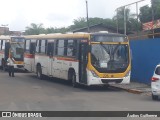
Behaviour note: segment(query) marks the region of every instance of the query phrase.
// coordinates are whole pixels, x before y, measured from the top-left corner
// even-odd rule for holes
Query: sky
[[[73,20],[82,17],[86,17],[86,0],[0,0],[1,4],[0,11],[0,26],[8,26],[11,31],[24,31],[27,26],[30,26],[31,23],[35,23],[38,24],[42,23],[45,28],[50,27],[67,27],[73,24]],[[141,0],[88,0],[88,13],[89,17],[93,17],[108,18],[112,18],[116,13],[115,11],[118,7],[126,5]],[[138,5],[139,7],[150,4],[150,0],[146,0],[144,1],[139,3]],[[135,12],[136,7],[137,6],[133,5],[128,7],[131,9],[131,12]]]

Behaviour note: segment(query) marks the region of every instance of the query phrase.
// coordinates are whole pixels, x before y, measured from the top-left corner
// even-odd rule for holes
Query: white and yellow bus
[[[59,34],[41,35],[37,35],[25,36],[25,50],[24,61],[25,65],[24,66],[26,70],[32,71],[36,73],[38,78],[42,79],[43,75],[59,78],[72,81],[73,88],[79,84],[83,84],[88,86],[95,85],[106,85],[110,84],[117,83],[125,84],[130,83],[130,76],[131,66],[130,53],[129,42],[126,36],[118,34],[108,33],[86,33],[82,34],[78,33],[72,34]]]
[[[6,71],[7,65],[7,60],[9,59],[13,62],[14,68],[18,69],[22,69],[24,66],[24,61],[23,63],[24,58],[23,53],[24,55],[24,39],[25,41],[24,37],[14,36],[0,36],[0,65],[4,71],[5,69]]]

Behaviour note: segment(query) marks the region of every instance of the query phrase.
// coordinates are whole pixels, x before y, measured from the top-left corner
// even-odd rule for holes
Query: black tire
[[[37,73],[37,78],[42,80],[43,79],[42,70],[40,65],[37,66],[37,70],[36,75]]]
[[[25,73],[29,73],[30,72],[26,69],[25,68],[23,72]]]
[[[158,96],[157,95],[153,95],[152,93],[152,100],[158,100]]]
[[[76,81],[76,76],[75,72],[72,72],[71,77],[72,86],[75,88],[79,87],[78,86],[78,83]]]
[[[109,84],[104,84],[103,87],[104,89],[108,89],[110,86]]]

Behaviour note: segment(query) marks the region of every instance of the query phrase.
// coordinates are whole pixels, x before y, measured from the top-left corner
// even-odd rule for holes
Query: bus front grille
[[[124,80],[122,79],[101,79],[102,83],[107,83],[111,82],[120,83]]]

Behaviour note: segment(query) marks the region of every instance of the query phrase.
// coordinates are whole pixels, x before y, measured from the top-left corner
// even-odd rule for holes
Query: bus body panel
[[[68,73],[70,68],[74,68],[77,78],[77,83],[78,81],[78,63],[79,65],[78,61],[71,58],[55,57],[50,58],[50,57],[39,55],[35,55],[36,57],[35,56],[35,61],[36,67],[39,63],[41,66],[42,70],[42,74],[45,75],[54,77],[63,79],[68,80]],[[48,61],[47,63],[45,62]]]
[[[124,39],[123,41],[122,37],[124,37],[124,36],[113,34],[103,34],[95,33],[97,34],[91,33],[93,34],[86,33],[88,34],[72,34],[50,35],[39,35],[27,36],[26,39],[31,38],[29,39],[42,40],[46,40],[46,42],[54,42],[54,47],[53,51],[54,51],[53,55],[51,55],[46,52],[42,54],[38,52],[35,55],[35,61],[29,62],[29,60],[25,59],[27,62],[24,64],[34,64],[35,67],[34,72],[36,72],[36,68],[39,64],[40,65],[42,70],[42,74],[45,75],[49,76],[63,79],[68,80],[69,75],[69,71],[72,70],[75,72],[76,78],[76,82],[82,84],[89,85],[87,86],[94,85],[117,84],[126,84],[130,83],[130,78],[131,64],[129,46],[129,42]],[[59,54],[61,52],[61,48],[62,46],[57,45],[61,43],[58,41],[64,41],[63,45],[67,41],[70,45],[69,40],[77,41],[76,52],[77,50],[76,56],[72,57],[67,56]],[[104,61],[99,61],[102,59],[98,59],[99,65],[96,69],[96,65],[93,63],[93,59],[91,55],[93,46],[94,50],[98,50],[103,49],[96,54],[97,55],[101,54],[100,52],[105,52],[103,53],[109,52],[106,50],[111,50],[109,51],[110,57],[110,59],[114,59],[112,61],[108,62],[106,58],[107,63]],[[112,37],[116,36],[117,38],[112,40],[107,38],[109,40],[108,42],[102,40],[107,36]],[[127,59],[128,60],[121,62],[117,60],[121,60],[115,55],[120,55],[122,58],[124,54],[125,56],[123,60]],[[119,36],[120,38],[120,42],[116,41]],[[74,47],[69,45],[70,46],[66,46],[70,48]],[[91,41],[91,39],[96,40],[98,41]],[[65,50],[63,54],[67,54],[65,52]],[[65,44],[63,47],[66,48]],[[102,54],[103,58],[105,55]],[[91,36],[92,34],[93,38]],[[95,34],[95,39],[94,37]]]
[[[28,53],[24,54],[24,64],[25,62],[24,67],[25,69],[31,72],[35,72],[35,60],[34,55],[30,54],[26,54]]]
[[[53,72],[52,68],[54,68],[52,66],[53,62],[52,64],[53,58],[52,56],[48,56],[48,57],[47,61],[48,60],[47,64],[48,62],[47,73],[48,76],[53,76]]]
[[[47,65],[46,61],[48,61],[48,57],[44,55],[36,55],[35,53],[35,64],[36,66],[40,65],[42,70],[42,74],[47,75],[47,69],[48,65]],[[36,72],[36,71],[35,70],[35,72]]]
[[[60,73],[61,63],[62,65],[61,61],[57,60],[56,56],[55,58],[54,56],[52,63],[51,61],[52,65],[52,75],[53,77],[62,78],[60,77]]]

